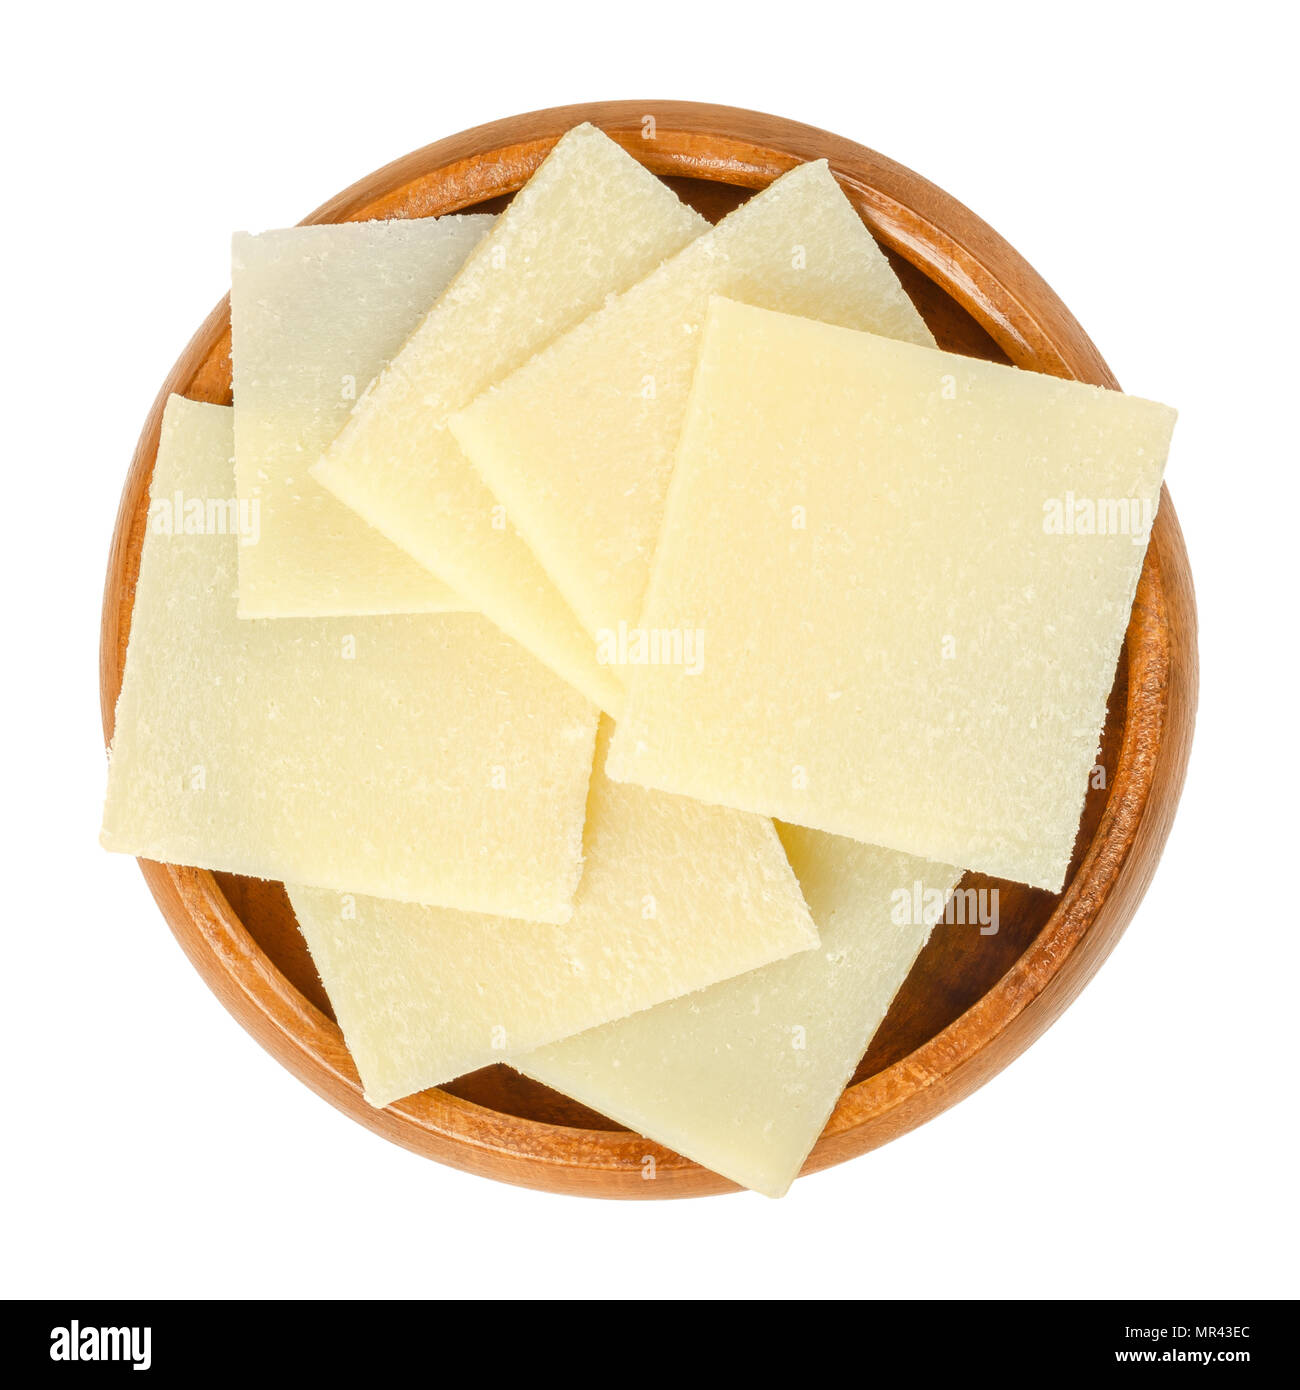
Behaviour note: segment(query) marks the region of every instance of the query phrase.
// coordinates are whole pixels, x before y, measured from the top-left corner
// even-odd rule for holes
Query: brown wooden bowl
[[[1060,896],[1001,881],[998,935],[941,925],[918,961],[803,1170],[816,1171],[883,1144],[946,1109],[996,1074],[1046,1029],[1087,983],[1123,932],[1154,871],[1178,801],[1190,747],[1197,691],[1196,616],[1187,554],[1173,507],[1163,494],[1110,700],[1103,742],[1106,787],[1089,792],[1069,879]],[[570,106],[513,117],[436,142],[381,169],[333,198],[305,220],[310,223],[436,215],[468,209],[495,211],[525,182],[561,133],[583,120],[596,123],[706,215],[715,219],[798,162],[826,156],[843,189],[889,255],[942,347],[1032,370],[1117,388],[1098,351],[1050,288],[1003,240],[961,204],[910,171],[861,146],[817,129],[763,114],[696,103],[641,101]],[[227,1008],[261,1044],[323,1098],[389,1140],[455,1167],[530,1187],[589,1196],[643,1198],[695,1196],[731,1190],[733,1184],[499,1065],[377,1111],[368,1105],[281,885],[141,860],[146,879],[182,949]],[[220,404],[231,402],[229,300],[202,324],[165,381],[145,424],[125,485],[109,561],[101,634],[101,702],[106,739],[112,737],[163,403],[170,392]],[[643,1180],[647,1153],[655,1155],[656,1181]]]

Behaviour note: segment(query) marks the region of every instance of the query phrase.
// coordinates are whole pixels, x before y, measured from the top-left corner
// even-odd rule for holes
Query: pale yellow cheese
[[[233,238],[231,307],[236,490],[241,502],[256,499],[258,535],[239,549],[239,612],[244,617],[291,617],[464,610],[466,606],[450,589],[311,479],[307,471],[342,427],[354,402],[413,331],[493,221],[486,215],[288,228]]]
[[[779,832],[820,935],[820,947],[513,1059],[512,1067],[748,1188],[776,1197],[785,1192],[812,1148],[961,875],[960,870],[805,829],[780,825]]]
[[[511,634],[522,640],[541,631],[547,641],[531,645],[550,666],[607,710],[616,710],[622,686],[596,659],[591,642],[448,430],[447,418],[613,294],[639,280],[708,226],[669,189],[595,128],[584,124],[563,137],[477,249],[440,301],[353,412],[346,426],[313,471],[313,477]]]
[[[934,341],[883,254],[822,160],[793,169],[643,281],[590,317],[451,420],[451,429],[609,663],[628,660],[628,645],[617,640],[640,616],[705,315],[711,294],[929,345]],[[522,630],[519,639],[544,656],[547,643]]]
[[[603,1023],[817,945],[815,928],[770,821],[612,783],[597,774],[592,781],[586,833],[587,864],[570,922],[563,926],[536,925],[291,886],[290,899],[372,1104],[381,1105],[506,1056]]]
[[[629,695],[607,763],[611,775],[1058,891],[1067,870],[1163,472],[1175,412],[1142,399],[715,299],[710,312],[643,624],[650,629],[700,628],[702,657],[694,672],[669,664],[629,666]]]
[[[171,397],[164,416],[112,748],[102,841],[110,849],[158,860],[548,921],[567,921],[581,870],[582,830],[595,736],[596,709],[485,620],[472,614],[326,619],[249,620],[237,618],[232,410]]]

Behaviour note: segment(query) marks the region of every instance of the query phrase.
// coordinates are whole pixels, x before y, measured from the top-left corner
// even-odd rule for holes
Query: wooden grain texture
[[[916,965],[805,1167],[813,1172],[888,1142],[971,1093],[1025,1049],[1069,1005],[1114,947],[1151,879],[1177,805],[1190,748],[1197,691],[1196,615],[1189,565],[1168,491],[1162,497],[1111,699],[1102,745],[1107,786],[1089,792],[1071,873],[1059,897],[1000,881],[1001,927],[997,936],[941,926]],[[798,162],[825,156],[851,201],[885,248],[942,347],[1115,389],[1116,382],[1094,345],[1045,282],[975,214],[911,171],[840,137],[776,117],[719,106],[646,100],[565,107],[509,118],[437,142],[377,171],[319,207],[305,222],[436,215],[472,208],[499,211],[563,132],[582,120],[594,121],[713,220]],[[228,1009],[273,1055],[334,1106],[393,1142],[453,1166],[509,1182],[563,1193],[622,1198],[684,1197],[733,1190],[729,1182],[501,1066],[489,1068],[378,1111],[368,1106],[280,885],[141,861],[146,879],[183,950]],[[230,400],[229,306],[221,303],[181,354],[147,417],[127,478],[110,552],[101,637],[101,702],[106,740],[112,737],[162,409],[169,392],[218,403]]]

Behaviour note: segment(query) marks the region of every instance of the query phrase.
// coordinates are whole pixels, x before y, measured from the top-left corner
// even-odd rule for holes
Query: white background
[[[927,6],[679,4],[384,5],[26,7],[6,19],[4,305],[6,503],[4,668],[6,921],[3,956],[3,1292],[11,1295],[340,1296],[1295,1296],[1295,1271],[1295,467],[1295,252],[1289,6]],[[1027,257],[1071,306],[1128,389],[1182,408],[1168,475],[1198,581],[1203,675],[1198,730],[1183,805],[1155,882],[1111,961],[1050,1033],[975,1097],[888,1148],[803,1182],[777,1204],[752,1195],[676,1203],[599,1203],[512,1189],[437,1166],[387,1144],[326,1106],[256,1047],[211,996],[176,947],[133,864],[96,846],[104,770],[96,683],[101,582],[120,488],[143,416],[178,351],[227,286],[229,232],[287,225],[372,168],[445,134],[521,110],[604,97],[687,98],[765,109],[842,133],[917,169],[975,209]]]

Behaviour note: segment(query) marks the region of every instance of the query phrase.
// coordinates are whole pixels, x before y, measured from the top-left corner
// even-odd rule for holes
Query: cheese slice
[[[239,548],[239,613],[246,617],[328,616],[465,609],[455,593],[311,479],[307,471],[342,427],[354,402],[416,327],[493,221],[485,215],[299,227],[233,238],[231,309],[237,495],[242,502],[256,498],[259,517],[257,542]]]
[[[480,616],[460,614],[334,619],[242,620],[235,614],[237,505],[233,498],[233,411],[171,397],[164,415],[112,748],[102,838],[106,847],[145,858],[546,921],[567,921],[581,871],[582,832],[597,718],[593,707]]]
[[[451,420],[449,425],[605,658],[616,666],[628,650],[618,635],[635,625],[641,611],[699,344],[699,335],[711,293],[932,346],[932,337],[883,254],[822,160],[793,169],[645,279],[567,334]],[[546,641],[520,630],[519,639],[545,658]]]
[[[814,1145],[961,875],[961,870],[805,829],[780,825],[779,832],[819,932],[820,947],[511,1060],[514,1068],[744,1186],[776,1198],[786,1191]]]
[[[639,280],[708,225],[608,137],[586,124],[564,136],[475,251],[459,276],[369,392],[311,474],[319,482],[515,637],[546,633],[545,649],[532,644],[548,665],[609,711],[617,709],[621,685],[596,659],[593,645],[446,427],[448,417],[602,303],[605,298]]]
[[[649,629],[702,628],[695,674],[667,664],[630,666],[628,703],[610,750],[608,774],[1059,891],[1067,870],[1161,482],[1175,412],[1139,398],[715,299],[710,312],[643,624]]]
[[[294,887],[288,893],[371,1103],[379,1105],[528,1049],[816,946],[816,932],[771,821],[612,783],[597,774],[592,781],[587,823],[587,865],[569,924],[546,926]]]

